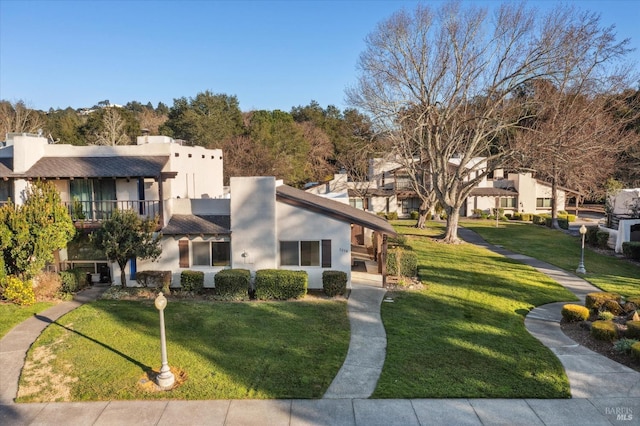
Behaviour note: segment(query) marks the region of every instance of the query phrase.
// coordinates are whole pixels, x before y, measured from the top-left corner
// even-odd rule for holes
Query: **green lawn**
[[[461,225],[478,233],[490,243],[501,245],[512,251],[530,256],[557,266],[574,274],[580,260],[581,244],[580,238],[571,236],[559,230],[553,230],[542,226],[525,223],[501,222],[499,227],[495,228],[495,222],[479,220],[462,221]],[[587,273],[581,277],[604,290],[618,293],[624,296],[640,295],[640,268],[624,259],[599,254],[586,247],[584,263]]]
[[[409,233],[408,243],[418,255],[420,280],[428,286],[424,291],[394,293],[394,303],[382,303],[382,315],[388,339],[387,356],[382,374],[373,397],[382,398],[476,398],[480,397],[503,398],[565,398],[570,396],[568,381],[560,363],[553,353],[529,334],[524,327],[524,317],[533,307],[550,302],[576,300],[572,294],[544,275],[527,266],[469,244],[449,245],[433,241],[425,236],[442,234],[442,225],[430,223],[427,231],[416,230],[409,221],[398,221],[395,228],[404,234]]]
[[[321,301],[226,303],[170,302],[165,311],[168,359],[171,366],[185,372],[187,379],[180,387],[169,392],[148,392],[139,384],[149,371],[160,367],[160,353],[158,313],[151,302],[100,300],[72,311],[47,328],[28,353],[27,364],[20,379],[19,402],[62,400],[78,401],[124,399],[179,399],[318,398],[322,396],[337,373],[346,356],[349,340],[349,325],[345,301]],[[42,373],[51,367],[52,374]]]
[[[35,314],[44,311],[55,304],[51,302],[40,302],[29,306],[20,306],[10,303],[0,303],[0,339],[6,335],[13,327]]]

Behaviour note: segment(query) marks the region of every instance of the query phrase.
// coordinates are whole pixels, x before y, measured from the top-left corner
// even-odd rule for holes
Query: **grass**
[[[461,222],[464,227],[475,231],[490,243],[500,245],[511,251],[524,254],[557,266],[574,274],[580,260],[581,243],[579,238],[567,234],[559,230],[554,230],[541,226],[525,223],[501,222],[497,229],[494,222],[478,220]],[[581,277],[603,290],[618,293],[624,296],[640,296],[640,267],[624,259],[600,254],[585,246],[584,262],[587,273]]]
[[[55,304],[51,302],[39,302],[29,306],[20,306],[10,303],[0,303],[0,339],[6,335],[11,329],[28,318],[47,309]]]
[[[150,302],[101,300],[83,306],[64,316],[46,329],[29,351],[26,365],[20,380],[18,402],[64,400],[81,401],[143,399],[214,399],[317,398],[322,396],[337,373],[346,356],[349,340],[349,326],[345,301],[324,301],[225,303],[171,302],[165,310],[168,360],[171,367],[186,377],[184,384],[168,392],[149,392],[146,383],[152,368],[156,371],[160,368],[160,353],[158,312]],[[43,373],[49,369],[56,374]]]
[[[395,229],[408,235],[407,242],[418,255],[419,277],[428,288],[418,292],[400,292],[393,295],[394,303],[383,303],[382,316],[387,334],[387,355],[382,374],[373,398],[564,398],[571,396],[568,381],[560,362],[553,353],[527,332],[524,326],[524,317],[533,307],[555,301],[571,301],[577,298],[552,280],[532,268],[472,245],[446,245],[424,237],[442,234],[441,224],[429,223],[429,230],[417,230],[411,226],[414,222],[398,221]]]

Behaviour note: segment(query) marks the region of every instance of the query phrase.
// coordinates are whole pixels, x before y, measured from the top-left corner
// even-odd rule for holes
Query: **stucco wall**
[[[277,267],[282,269],[303,270],[307,272],[309,277],[308,285],[309,289],[322,289],[322,271],[330,270],[345,271],[350,283],[351,263],[351,250],[350,236],[351,228],[349,223],[341,221],[313,212],[283,203],[277,203],[277,235],[278,241],[312,241],[331,240],[331,268],[322,268],[321,266],[305,267],[281,266],[278,253]]]

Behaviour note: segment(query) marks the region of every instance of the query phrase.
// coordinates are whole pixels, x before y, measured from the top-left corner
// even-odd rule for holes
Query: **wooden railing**
[[[148,217],[152,218],[160,215],[160,208],[161,204],[159,200],[111,200],[85,201],[76,200],[64,203],[73,221],[97,222],[111,218],[112,215],[115,210],[133,210],[143,217]]]

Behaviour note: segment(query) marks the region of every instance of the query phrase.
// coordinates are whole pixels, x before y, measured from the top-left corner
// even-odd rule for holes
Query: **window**
[[[552,200],[551,198],[537,198],[536,201],[536,207],[539,208],[551,208],[551,204]]]
[[[362,210],[364,209],[363,199],[361,198],[351,198],[350,197],[349,202],[352,208],[353,207]]]
[[[227,241],[204,241],[200,242],[191,242],[192,256],[192,266],[230,266],[230,243]],[[179,248],[180,268],[189,267],[188,241],[182,240],[179,243]]]
[[[73,213],[74,219],[79,219],[100,220],[110,217],[114,207],[116,199],[116,186],[115,179],[75,179],[70,181],[70,192],[73,203]]]
[[[407,215],[411,213],[411,211],[419,211],[421,203],[419,198],[407,198],[402,200],[402,214],[403,214]]]
[[[515,197],[510,197],[506,198],[500,198],[500,207],[503,208],[515,208],[516,204],[516,200]]]
[[[331,240],[324,240],[320,241],[280,241],[280,264],[283,266],[320,266],[324,268],[331,268]]]
[[[12,190],[13,182],[8,180],[0,179],[0,203],[8,201],[12,196]]]

